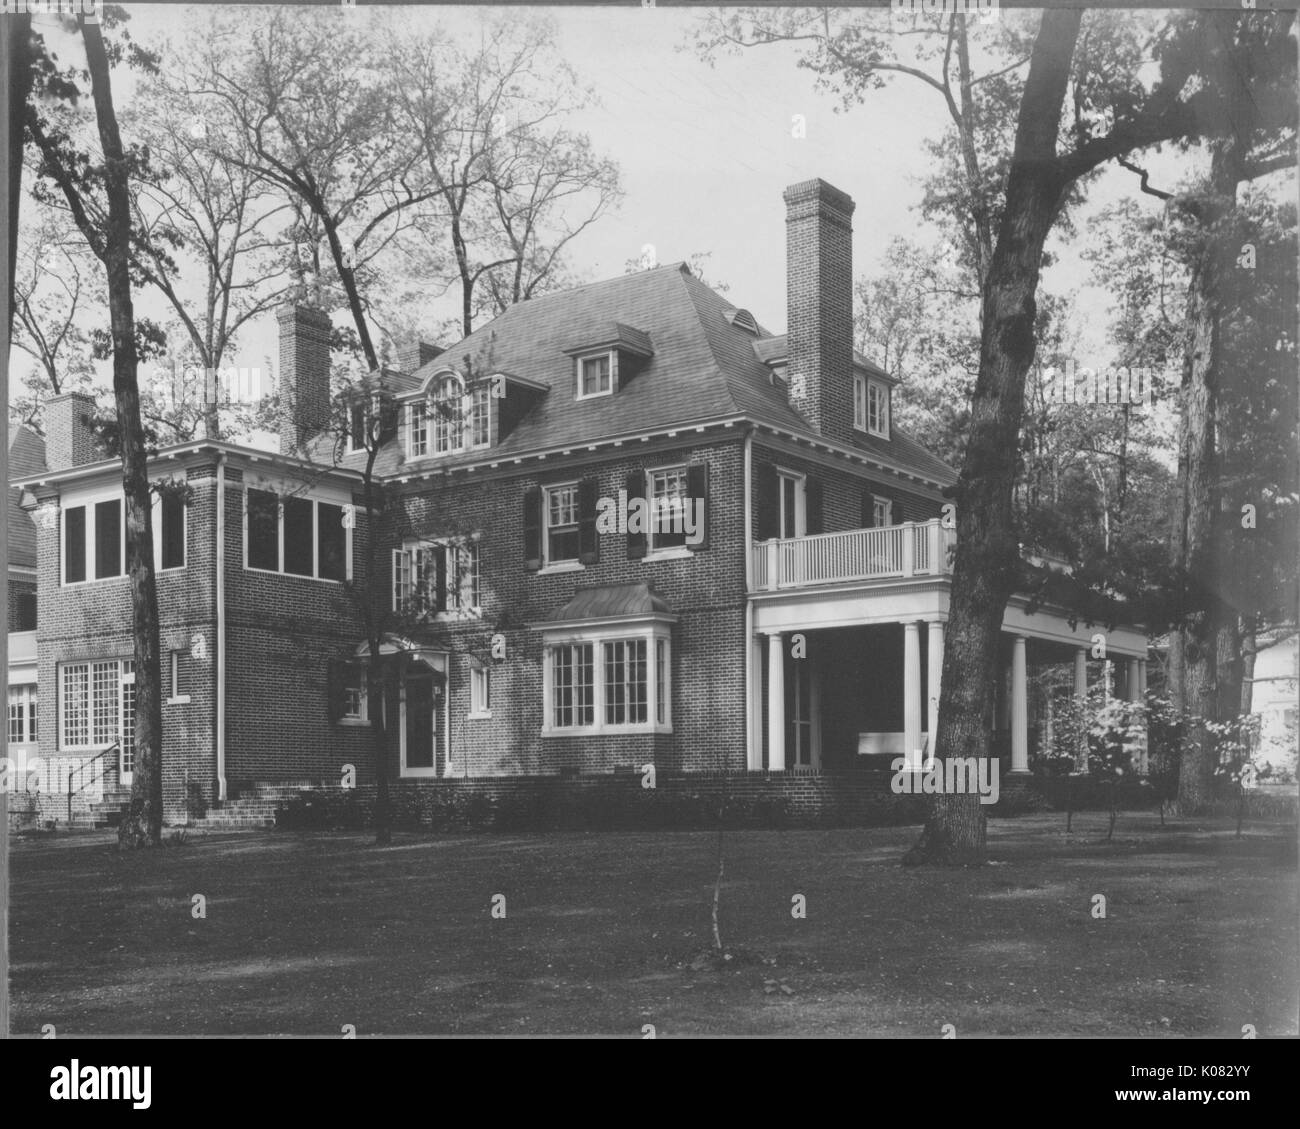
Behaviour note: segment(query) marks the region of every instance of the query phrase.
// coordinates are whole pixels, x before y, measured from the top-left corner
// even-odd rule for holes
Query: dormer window
[[[870,379],[862,375],[856,375],[854,379],[854,426],[859,430],[863,430],[872,435],[888,439],[889,435],[890,394],[888,386],[881,382]]]
[[[579,400],[612,394],[616,371],[615,352],[611,352],[593,356],[578,358],[578,391],[577,396]]]
[[[406,409],[406,447],[409,458],[418,458],[433,455],[445,455],[488,446],[490,442],[490,387],[485,383],[465,392],[461,380],[448,374],[442,378],[429,399],[411,402]]]

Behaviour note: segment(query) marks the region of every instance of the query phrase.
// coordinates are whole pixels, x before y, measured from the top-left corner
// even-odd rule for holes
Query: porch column
[[[933,620],[928,623],[928,655],[927,684],[929,697],[927,722],[929,742],[928,746],[929,758],[933,758],[936,746],[944,643],[944,625],[942,621]]]
[[[1078,708],[1081,714],[1086,702],[1087,690],[1087,649],[1079,646],[1075,653],[1074,678],[1074,695]],[[1076,770],[1087,773],[1088,767],[1086,737],[1081,735],[1079,739],[1079,747],[1076,751]]]
[[[769,676],[768,703],[768,768],[772,771],[783,771],[785,767],[785,731],[784,672],[783,637],[780,633],[770,633],[767,638],[767,651]]]
[[[1013,638],[1011,704],[1011,773],[1028,773],[1027,686],[1026,655],[1026,637],[1017,634]]]
[[[1129,701],[1140,705],[1144,702],[1142,660],[1131,658],[1128,662],[1127,677],[1127,696]],[[1145,716],[1143,716],[1143,727],[1135,752],[1135,766],[1140,775],[1146,775],[1148,770],[1148,752]]]
[[[904,749],[905,763],[909,768],[916,769],[920,767],[921,693],[920,680],[919,627],[917,622],[912,621],[904,623]]]

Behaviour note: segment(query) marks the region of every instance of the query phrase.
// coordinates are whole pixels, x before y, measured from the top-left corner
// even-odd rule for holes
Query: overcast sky
[[[847,191],[858,202],[854,223],[854,266],[859,278],[878,270],[887,244],[895,235],[934,238],[919,228],[919,182],[929,158],[922,141],[940,135],[948,119],[936,92],[904,76],[846,112],[836,112],[837,98],[814,91],[812,74],[795,66],[796,52],[783,46],[752,49],[709,66],[684,46],[700,14],[684,8],[555,8],[545,9],[556,23],[561,51],[600,96],[600,106],[587,111],[577,124],[621,167],[626,196],[619,210],[596,223],[570,245],[569,265],[585,281],[616,276],[651,243],[661,264],[709,251],[706,276],[730,283],[728,297],[777,333],[785,328],[784,186],[818,176]],[[1082,336],[1079,363],[1105,363],[1105,294],[1081,290],[1077,322]],[[187,24],[185,7],[130,4],[133,34],[147,43],[159,29],[176,36]],[[1109,168],[1091,194],[1085,215],[1128,193],[1156,211],[1159,201],[1139,195],[1133,175]],[[473,8],[428,7],[409,17],[442,25],[453,34],[470,34],[480,15]],[[1192,157],[1170,153],[1143,155],[1156,183],[1173,184],[1193,172]],[[1083,286],[1086,276],[1069,250],[1058,246],[1061,261],[1044,276],[1047,287],[1066,294]],[[249,366],[275,351],[273,320],[244,336],[238,362]],[[806,137],[791,136],[795,114],[805,117]],[[141,294],[141,309],[161,316],[165,309]],[[344,18],[366,20],[373,17],[360,7]],[[124,78],[120,97],[129,100],[132,84]]]

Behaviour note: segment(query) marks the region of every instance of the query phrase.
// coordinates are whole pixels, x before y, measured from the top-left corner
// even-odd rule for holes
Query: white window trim
[[[868,394],[867,389],[867,376],[857,372],[854,376],[854,397],[853,402],[854,426],[856,430],[866,432],[868,408],[867,401]],[[859,408],[861,408],[861,413],[859,416]]]
[[[259,574],[280,576],[293,580],[332,584],[343,584],[353,580],[353,526],[345,524],[345,576],[342,581],[319,576],[319,504],[336,505],[346,513],[351,501],[338,501],[331,498],[312,497],[296,494],[292,496],[311,503],[312,509],[312,574],[308,576],[283,570],[284,554],[284,492],[269,486],[246,484],[242,492],[243,498],[243,570]],[[279,569],[267,569],[248,564],[249,544],[249,493],[252,489],[277,496],[277,536]]]
[[[867,433],[878,437],[888,439],[890,434],[890,418],[891,398],[888,386],[883,382],[867,379],[867,398],[864,406],[866,414]],[[881,399],[881,424],[879,428],[873,429],[870,425],[870,394],[873,387],[879,392]]]
[[[432,438],[432,420],[425,401],[417,400],[407,404],[403,410],[403,431],[405,439],[404,445],[407,457],[411,459],[422,459],[431,456]],[[418,407],[423,410],[424,447],[422,451],[415,451],[415,412]]]
[[[479,548],[478,573],[479,602],[468,608],[460,607],[447,611],[426,613],[422,618],[423,622],[435,623],[468,621],[482,618],[483,566],[480,532],[476,532],[461,538],[450,537],[432,538],[411,538],[406,540],[394,552],[410,553],[423,549],[440,549],[444,551],[451,546],[459,547],[472,544]],[[401,614],[398,589],[389,572],[391,585],[390,610]],[[414,570],[412,561],[412,578]]]
[[[403,408],[403,449],[410,459],[435,459],[448,458],[468,452],[485,450],[491,447],[493,401],[499,398],[492,395],[492,385],[489,381],[478,380],[468,385],[459,374],[449,370],[443,370],[430,378],[419,398],[412,401]],[[458,419],[444,419],[435,405],[438,400],[437,391],[449,382],[460,388],[460,412]],[[425,405],[426,444],[424,454],[415,454],[411,440],[411,406],[418,403]],[[473,399],[480,394],[485,398],[487,415],[487,436],[482,442],[473,442]],[[455,442],[444,451],[436,450],[436,428],[440,422],[451,428],[455,426]],[[454,402],[456,398],[453,394],[449,399]]]
[[[778,518],[778,540],[785,539],[785,493],[783,480],[792,480],[795,484],[794,498],[795,512],[795,532],[793,536],[797,538],[807,536],[807,473],[777,466],[778,484],[777,514]]]
[[[689,559],[696,554],[689,544],[659,547],[655,545],[655,536],[652,529],[646,533],[646,553],[642,560],[649,562]],[[654,474],[680,470],[686,473],[687,488],[689,491],[689,463],[677,462],[661,466],[648,468],[645,472],[644,487],[648,510],[652,507],[653,499],[652,492],[653,488],[652,481]]]
[[[490,664],[472,664],[470,668],[470,708],[467,714],[467,720],[482,720],[491,719],[493,715],[490,707],[492,668]],[[481,674],[486,680],[485,688],[487,693],[488,708],[482,708],[475,689],[476,680]]]
[[[155,566],[158,573],[166,573],[177,572],[185,568],[189,562],[188,529],[188,518],[190,506],[187,500],[182,506],[182,538],[184,561],[178,566],[162,567],[162,497],[155,493],[153,497],[152,518]],[[125,554],[125,511],[124,513],[123,552]]]
[[[172,693],[165,700],[164,704],[170,705],[187,704],[191,703],[191,697],[188,693],[184,694],[178,693],[179,685],[179,665],[180,651],[174,649],[169,652],[168,685]]]
[[[892,523],[892,510],[893,500],[889,498],[873,494],[873,509],[878,504],[883,504],[885,516],[883,527],[889,527]],[[876,526],[879,528],[883,526]]]
[[[125,671],[125,665],[134,660],[118,658],[88,658],[59,662],[56,666],[58,716],[56,720],[55,740],[58,751],[83,755],[101,752],[122,741],[125,710],[123,686],[135,683],[135,670]],[[94,681],[93,666],[99,663],[115,663],[117,667],[117,735],[108,743],[95,743],[93,739],[94,717],[94,703],[93,699]],[[71,667],[85,666],[87,670],[87,745],[70,745],[64,743],[64,727],[67,716],[65,671]]]
[[[581,563],[581,547],[580,543],[581,531],[581,499],[578,493],[581,484],[577,480],[548,484],[542,487],[542,540],[541,549],[543,567],[538,572],[555,571],[576,571],[586,568]],[[550,513],[549,496],[552,491],[569,488],[575,490],[575,527],[579,537],[578,557],[560,559],[552,563],[549,556]]]
[[[612,395],[617,386],[618,376],[618,350],[600,350],[595,352],[582,354],[575,358],[576,400],[588,400]],[[583,394],[583,366],[585,362],[602,358],[606,356],[609,360],[609,388],[605,390]]]
[[[543,643],[543,709],[541,735],[545,737],[575,737],[617,734],[672,734],[673,650],[670,623],[657,619],[648,624],[644,622],[567,631],[559,630],[545,632]],[[642,640],[646,641],[647,721],[643,723],[606,724],[604,720],[606,699],[604,643],[625,640]],[[558,727],[553,724],[553,697],[554,683],[552,653],[556,648],[586,644],[593,645],[593,725]],[[657,722],[658,693],[656,671],[656,643],[659,639],[665,642],[665,682],[664,723]]]
[[[78,496],[61,503],[59,515],[59,568],[61,587],[73,587],[126,579],[126,502],[123,492],[119,489]],[[115,576],[97,577],[93,575],[96,543],[96,506],[100,503],[115,500],[121,503],[121,533],[119,547],[121,572]],[[85,508],[85,579],[69,582],[66,578],[66,516],[68,509]],[[155,566],[158,559],[158,533],[155,529],[154,545],[155,549]]]

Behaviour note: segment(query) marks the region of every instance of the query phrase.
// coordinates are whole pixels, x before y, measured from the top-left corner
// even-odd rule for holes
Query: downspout
[[[216,602],[216,711],[215,736],[217,800],[223,804],[227,798],[227,785],[225,756],[226,670],[225,656],[226,636],[225,611],[225,546],[226,524],[225,481],[226,454],[222,452],[218,457],[216,503],[217,507],[215,560],[216,564],[215,596]]]
[[[746,429],[744,442],[742,483],[744,492],[743,505],[743,542],[745,589],[744,638],[746,769],[751,769],[755,739],[754,729],[753,670],[753,639],[754,611],[751,593],[753,589],[752,511],[752,491],[751,487],[753,426]]]

